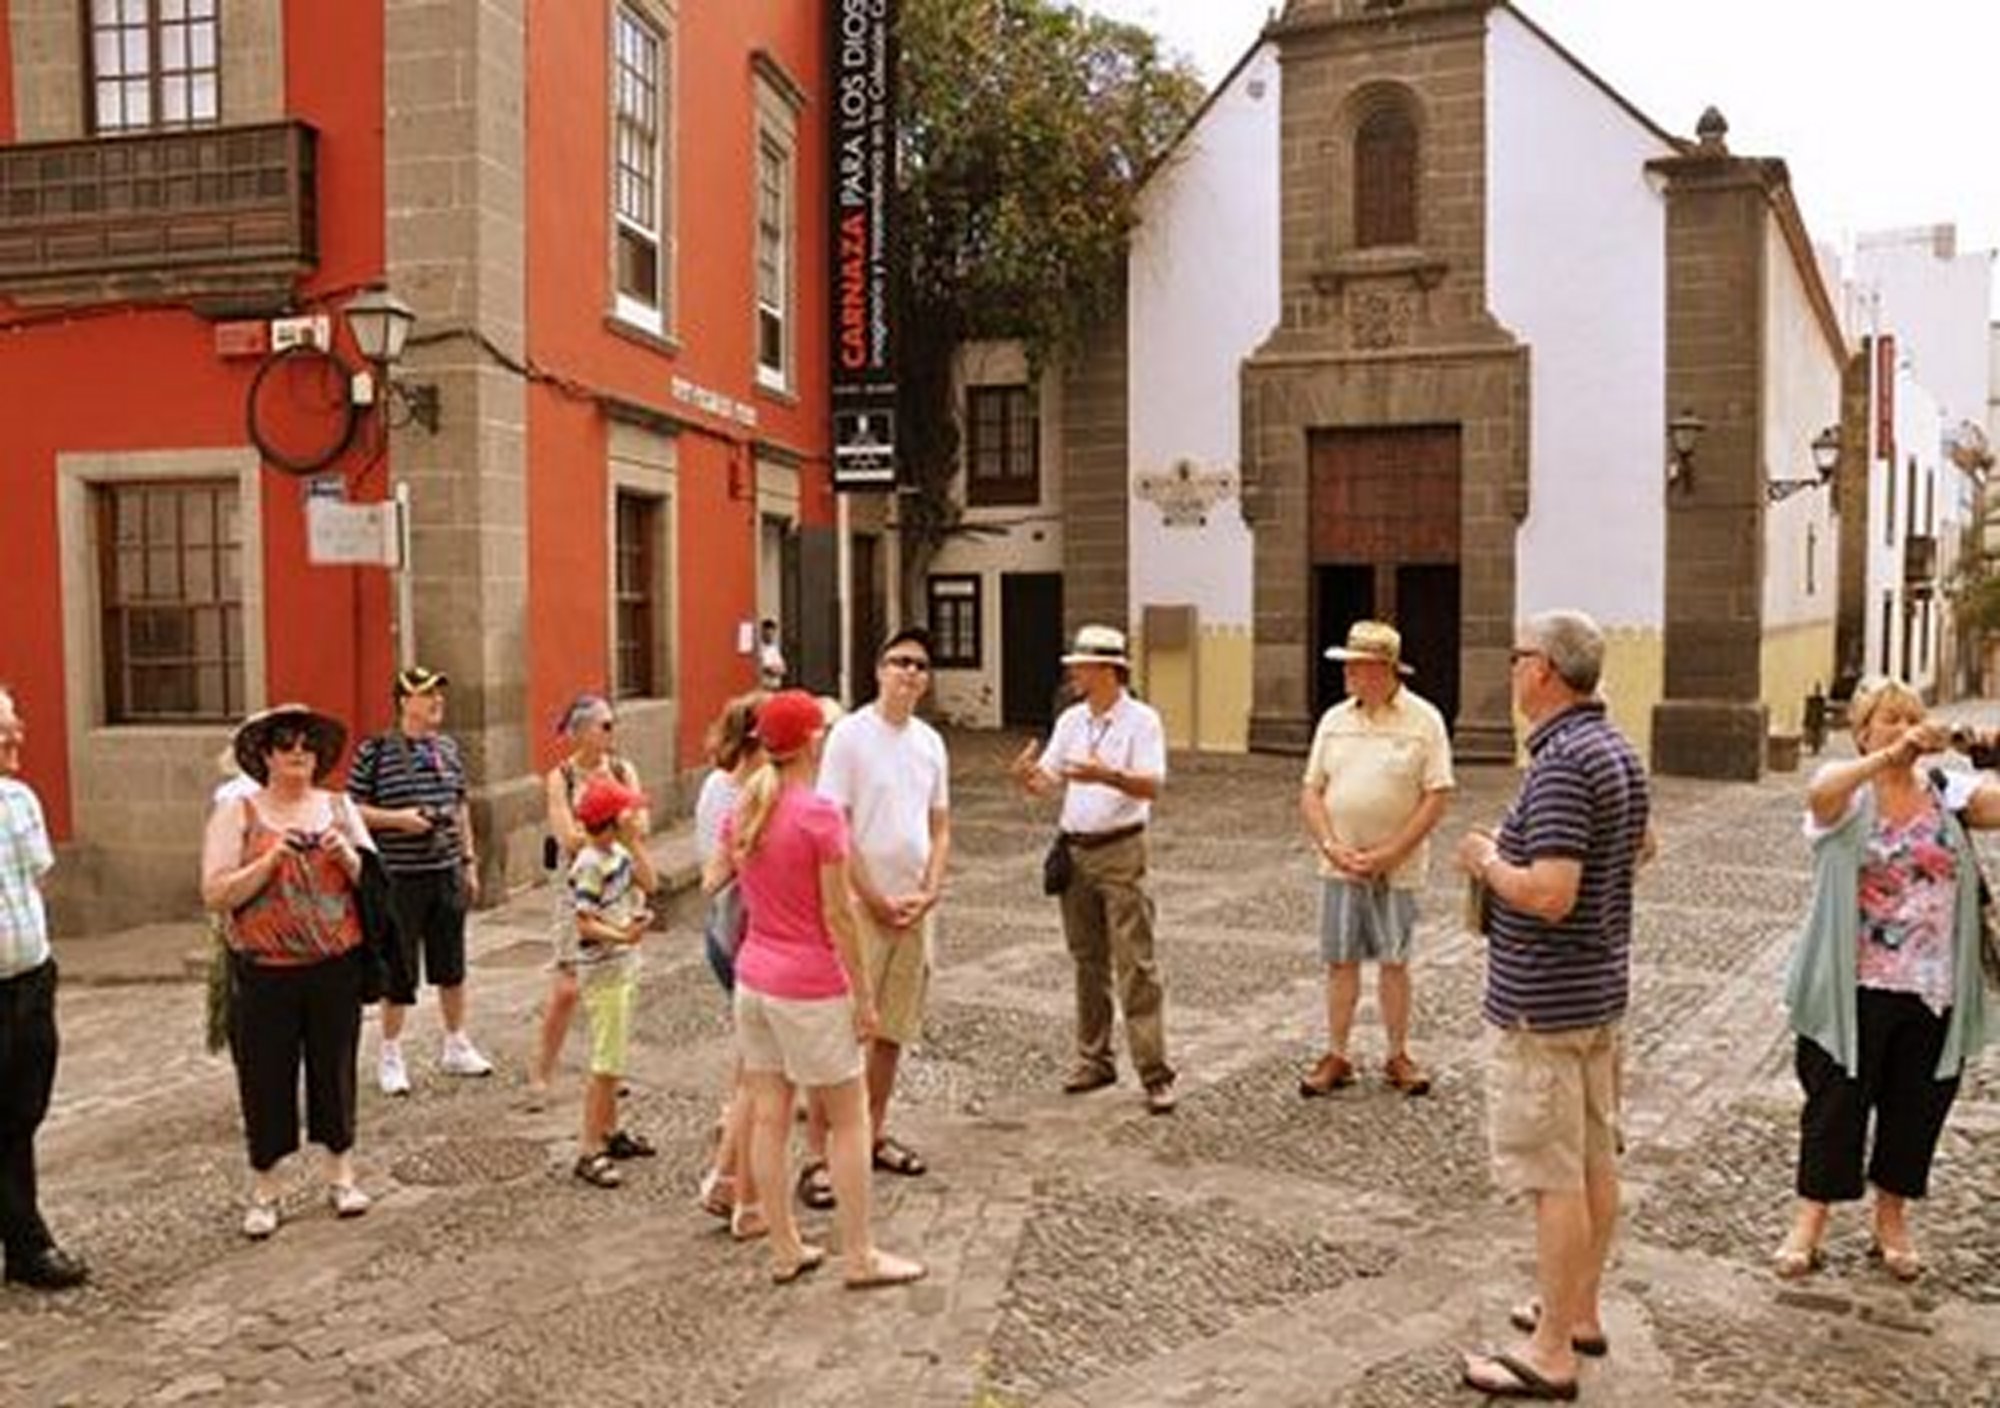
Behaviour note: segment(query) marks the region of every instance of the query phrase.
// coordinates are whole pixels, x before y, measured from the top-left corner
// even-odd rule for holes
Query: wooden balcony
[[[0,146],[0,293],[36,304],[151,298],[283,300],[295,280],[316,265],[318,255],[315,182],[316,132],[301,121]]]

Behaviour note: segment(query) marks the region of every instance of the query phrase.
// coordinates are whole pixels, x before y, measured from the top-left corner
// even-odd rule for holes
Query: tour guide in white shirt
[[[1144,832],[1167,769],[1164,736],[1158,713],[1126,692],[1129,664],[1124,633],[1106,626],[1085,625],[1062,662],[1081,701],[1063,712],[1039,757],[1033,739],[1015,759],[1010,770],[1025,792],[1039,796],[1064,788],[1060,825],[1070,856],[1072,877],[1060,897],[1066,940],[1075,964],[1078,1065],[1063,1085],[1067,1093],[1084,1093],[1115,1082],[1113,981],[1123,1010],[1130,1053],[1153,1113],[1167,1113],[1175,1106],[1175,1073],[1165,1058],[1163,992],[1154,955],[1154,903],[1144,888],[1147,854]]]

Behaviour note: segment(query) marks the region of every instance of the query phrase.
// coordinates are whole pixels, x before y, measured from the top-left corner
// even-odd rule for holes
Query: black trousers
[[[1849,1077],[1836,1059],[1808,1038],[1798,1037],[1794,1067],[1807,1099],[1801,1115],[1797,1191],[1801,1197],[1818,1202],[1852,1201],[1864,1196],[1864,1164],[1870,1115],[1874,1120],[1873,1151],[1866,1158],[1866,1183],[1904,1198],[1924,1198],[1935,1148],[1959,1085],[1959,1078],[1934,1079],[1947,1028],[1946,1018],[1935,1014],[1916,996],[1862,988],[1858,994],[1859,1077]]]
[[[53,1240],[39,1213],[34,1139],[47,1111],[56,1070],[59,1042],[55,1019],[56,963],[51,959],[35,969],[0,981],[0,1235],[8,1265],[30,1260],[50,1248]]]
[[[260,1172],[268,1170],[299,1147],[298,1096],[301,1064],[304,1068],[308,1138],[338,1155],[353,1145],[356,1101],[356,1061],[361,1021],[361,964],[352,954],[300,967],[261,966],[235,954],[231,1018],[231,1045],[251,1165]]]

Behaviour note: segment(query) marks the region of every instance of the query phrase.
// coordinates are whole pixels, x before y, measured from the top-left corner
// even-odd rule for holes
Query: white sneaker
[[[463,1032],[446,1033],[441,1050],[440,1067],[445,1074],[466,1077],[483,1077],[491,1074],[493,1068],[490,1062],[481,1054]]]
[[[383,1094],[393,1096],[408,1095],[411,1088],[399,1042],[383,1041],[380,1051],[378,1077],[380,1088]]]
[[[339,1218],[353,1218],[365,1214],[371,1205],[371,1197],[353,1183],[336,1183],[328,1187],[328,1201]]]
[[[242,1224],[243,1233],[250,1239],[261,1240],[268,1238],[277,1230],[279,1223],[279,1212],[277,1203],[258,1200],[253,1198],[245,1212]]]

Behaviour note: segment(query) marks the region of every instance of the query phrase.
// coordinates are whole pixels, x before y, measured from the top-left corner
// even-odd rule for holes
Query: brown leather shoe
[[[1431,1087],[1430,1078],[1406,1055],[1398,1055],[1388,1059],[1384,1066],[1384,1075],[1389,1085],[1410,1097],[1422,1096],[1428,1093]]]
[[[1062,1089],[1065,1094],[1080,1094],[1090,1092],[1116,1083],[1117,1077],[1115,1071],[1088,1064],[1081,1064],[1072,1071],[1063,1084]]]
[[[1349,1087],[1355,1080],[1355,1068],[1345,1056],[1329,1052],[1320,1059],[1308,1074],[1300,1079],[1298,1088],[1301,1097],[1310,1098],[1326,1096],[1335,1090]]]

